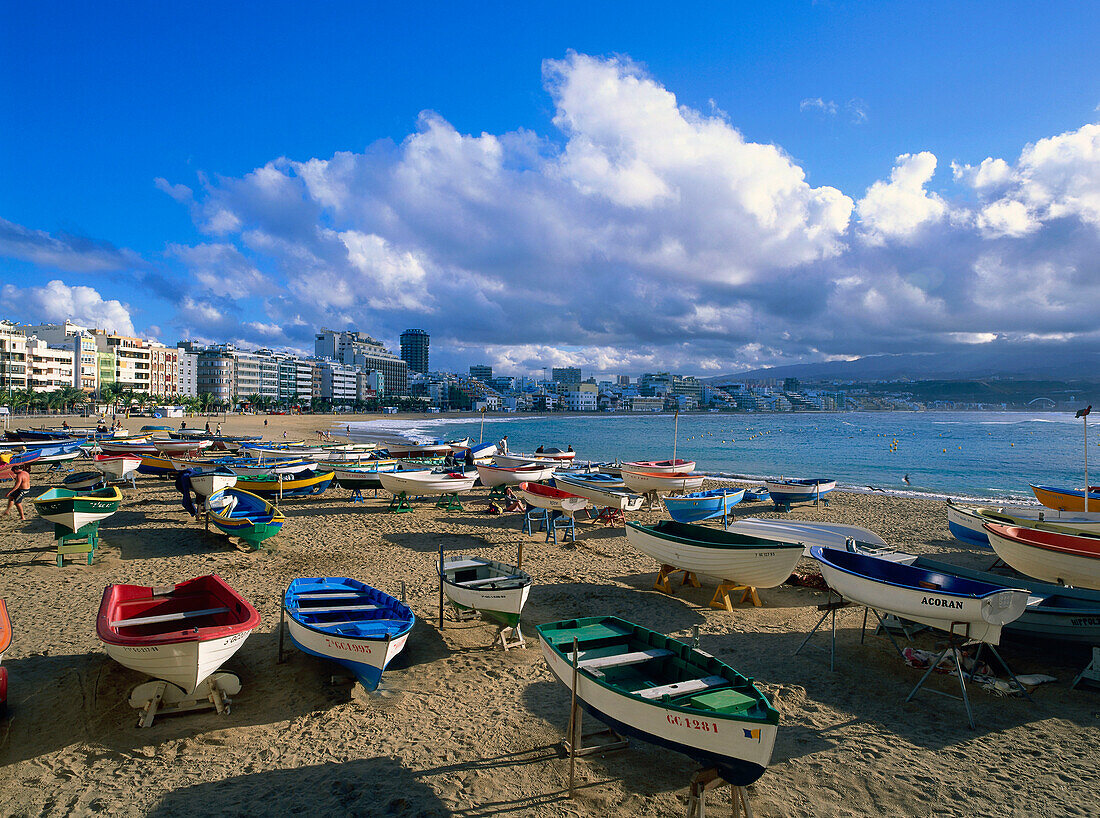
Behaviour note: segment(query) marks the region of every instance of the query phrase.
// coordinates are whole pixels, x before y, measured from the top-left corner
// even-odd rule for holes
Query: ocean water
[[[671,458],[675,443],[676,457],[697,461],[697,470],[720,477],[832,478],[849,490],[884,491],[894,494],[1005,501],[1033,500],[1028,483],[1083,486],[1085,457],[1083,423],[1070,413],[966,412],[884,412],[821,414],[688,414],[622,415],[488,415],[485,419],[449,417],[414,420],[398,417],[351,424],[354,438],[398,435],[415,441],[469,437],[494,442],[507,433],[511,452],[533,452],[539,445],[575,448],[578,460],[603,461]],[[1089,429],[1089,458],[1094,464],[1090,483],[1100,483],[1100,429]]]

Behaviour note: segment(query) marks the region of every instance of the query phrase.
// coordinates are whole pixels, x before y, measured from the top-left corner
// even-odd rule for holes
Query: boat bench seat
[[[365,605],[349,605],[330,607],[309,607],[305,608],[299,607],[299,612],[303,614],[344,612],[355,611],[359,611],[378,610],[382,606],[371,604]]]
[[[325,599],[348,599],[363,598],[369,596],[369,592],[337,591],[335,592],[324,592],[302,593],[296,595],[296,598],[300,600]]]
[[[665,695],[676,696],[695,692],[731,683],[724,677],[715,675],[696,679],[692,679],[656,687],[640,689],[632,692],[646,699],[658,699]]]
[[[580,644],[586,641],[608,638],[629,636],[631,631],[614,624],[595,623],[574,628],[563,628],[546,634],[546,638],[554,645],[568,645],[575,636]]]
[[[455,582],[455,584],[464,587],[475,587],[491,583],[515,580],[524,578],[519,574],[502,575],[485,578]]]
[[[162,623],[230,612],[228,607],[221,607],[192,611],[188,611],[110,621],[110,627],[131,627],[141,625]]]
[[[578,663],[579,668],[594,670],[637,664],[655,659],[673,655],[672,651],[660,648],[653,648],[640,651],[629,652],[582,659]]]
[[[457,560],[453,561],[444,561],[444,571],[455,571],[473,568],[478,568],[487,564],[479,560]]]

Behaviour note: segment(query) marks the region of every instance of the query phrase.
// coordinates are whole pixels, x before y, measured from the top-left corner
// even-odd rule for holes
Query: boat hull
[[[801,544],[784,543],[737,535],[727,535],[721,539],[731,544],[725,546],[712,542],[701,542],[688,538],[710,534],[715,537],[726,532],[685,524],[663,522],[651,527],[628,522],[626,532],[630,544],[659,563],[757,588],[769,588],[778,586],[788,578],[804,552]]]
[[[32,500],[39,515],[49,521],[75,532],[90,524],[99,522],[113,515],[119,508],[121,501],[121,493],[117,487],[85,493],[78,493],[63,489],[49,489]]]
[[[642,495],[631,493],[624,489],[607,488],[579,479],[557,475],[555,479],[555,484],[570,492],[588,500],[594,507],[616,509],[620,511],[637,511],[644,505],[645,499]]]
[[[872,557],[814,546],[811,550],[829,587],[850,601],[940,630],[965,635],[974,640],[998,645],[1003,625],[1019,618],[1026,608],[1029,594],[1026,590],[989,586],[974,593],[956,593],[942,590],[950,581],[950,575],[912,569],[913,581],[898,582],[893,576],[900,573],[908,578],[910,567]],[[848,562],[854,562],[854,567],[835,562],[841,558]],[[918,580],[931,587],[917,585]],[[916,580],[919,575],[927,579]]]
[[[628,694],[594,678],[586,672],[576,672],[576,691],[578,703],[588,712],[623,735],[629,736],[679,752],[707,767],[716,767],[723,779],[736,786],[747,786],[760,778],[770,762],[778,728],[778,724],[739,720],[693,708]],[[573,667],[567,656],[571,651],[571,645],[561,652],[549,644],[540,627],[540,647],[551,672],[565,685],[571,687],[574,675]]]
[[[694,471],[696,467],[696,461],[677,460],[643,461],[626,462],[622,464],[623,470],[652,473],[681,473]]]
[[[1088,509],[1085,508],[1084,489],[1065,489],[1047,486],[1039,486],[1032,484],[1031,488],[1037,500],[1046,507],[1060,511],[1087,512],[1091,513],[1100,512],[1100,493],[1095,486],[1091,486],[1088,495]]]
[[[765,481],[771,500],[777,505],[814,501],[835,489],[836,482],[832,480],[809,480],[804,482],[800,481]]]
[[[704,476],[673,472],[634,472],[623,469],[622,474],[623,480],[627,487],[641,493],[652,492],[694,491],[702,487]]]
[[[106,651],[109,656],[124,667],[176,685],[188,693],[194,692],[203,681],[215,672],[236,653],[252,631],[246,630],[228,636],[204,641],[194,641],[162,645],[130,646],[105,644]]]
[[[288,632],[295,645],[303,652],[338,663],[354,674],[367,690],[377,689],[384,670],[403,649],[416,619],[406,606],[382,592],[356,580],[328,577],[295,579],[285,592],[283,602]],[[375,610],[388,618],[371,623]],[[364,603],[371,609],[371,613],[361,610]],[[319,616],[321,620],[309,621]]]
[[[553,477],[556,466],[512,467],[501,467],[477,463],[476,468],[482,485],[486,487],[493,487],[503,485],[517,485],[523,482],[539,482]]]
[[[699,522],[728,514],[730,510],[741,501],[744,495],[744,489],[731,491],[712,491],[678,497],[665,497],[664,503],[669,514],[674,521],[686,523]]]
[[[471,490],[477,479],[477,475],[451,477],[446,474],[436,474],[428,472],[412,472],[404,474],[396,473],[379,474],[382,487],[393,494],[399,494],[404,492],[408,495],[436,495],[462,493]]]
[[[514,567],[493,561],[469,556],[455,556],[444,560],[443,586],[446,597],[458,607],[476,611],[508,627],[515,627],[519,622],[522,611],[530,592],[532,581],[530,576]],[[481,582],[475,586],[464,584],[468,579],[474,579],[476,574],[495,575],[502,578],[498,583]],[[464,572],[461,566],[463,562],[481,562],[484,568],[467,567]]]
[[[1018,537],[1022,534],[1027,536],[1028,529],[987,523],[986,528],[992,548],[1000,559],[1016,570],[1023,574],[1043,581],[1090,589],[1100,589],[1100,549],[1091,554],[1085,552],[1071,553],[1067,550],[1040,546],[1035,541],[1025,542]],[[1066,541],[1072,541],[1072,535],[1064,535]],[[1046,532],[1035,532],[1032,537]],[[1092,548],[1096,549],[1098,544],[1092,544]]]

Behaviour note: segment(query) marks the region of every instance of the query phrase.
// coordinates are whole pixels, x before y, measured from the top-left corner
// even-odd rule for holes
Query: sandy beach
[[[1003,642],[1001,652],[1017,673],[1048,673],[1058,681],[1033,689],[1031,702],[970,688],[977,729],[969,729],[962,704],[925,691],[903,702],[922,672],[906,666],[883,636],[860,641],[861,608],[842,610],[837,619],[837,670],[830,673],[827,651],[794,651],[817,620],[825,592],[787,585],[759,591],[764,607],[740,606],[733,613],[708,608],[715,586],[678,588],[672,597],[652,590],[658,566],[627,543],[623,528],[580,523],[577,544],[558,545],[521,533],[521,514],[486,516],[482,487],[465,498],[463,511],[441,511],[425,499],[409,514],[391,514],[384,492],[355,505],[343,489],[279,504],[288,521],[267,550],[248,552],[185,514],[170,481],[143,476],[103,527],[94,565],[55,565],[52,528],[28,506],[28,522],[0,517],[0,597],[6,599],[15,637],[3,663],[9,673],[9,715],[0,722],[0,814],[16,816],[106,815],[680,816],[694,764],[685,757],[636,741],[627,750],[580,759],[578,798],[567,798],[567,763],[558,750],[568,720],[569,690],[552,676],[539,652],[534,625],[563,618],[610,613],[685,639],[698,626],[702,648],[756,680],[782,714],[770,770],[749,790],[756,816],[1090,816],[1100,805],[1100,692],[1068,688],[1088,657],[1083,653]],[[95,616],[105,584],[168,584],[216,571],[259,609],[263,623],[227,665],[244,683],[227,716],[206,712],[160,719],[141,731],[126,696],[144,677],[110,660],[95,636]],[[386,672],[378,694],[332,678],[337,668],[288,646],[285,663],[276,663],[281,595],[292,578],[348,575],[407,600],[419,619],[404,652]],[[528,648],[504,652],[492,645],[497,629],[479,620],[439,626],[434,561],[440,547],[514,563],[522,542],[524,567],[536,580],[523,616]],[[828,507],[800,506],[789,517],[857,524],[871,529],[898,548],[984,569],[993,559],[950,538],[941,502],[837,493]],[[252,417],[228,416],[223,431],[311,439],[347,417]],[[768,503],[738,505],[738,516],[774,516]],[[930,689],[958,692],[954,678],[933,677]],[[940,639],[926,632],[916,637],[916,646],[930,650]],[[717,795],[708,814],[728,814],[724,795]],[[136,418],[125,421],[130,431],[158,421]],[[638,515],[644,523],[664,517],[663,509]],[[828,636],[819,634],[811,644],[827,649]],[[50,479],[35,471],[36,490]]]

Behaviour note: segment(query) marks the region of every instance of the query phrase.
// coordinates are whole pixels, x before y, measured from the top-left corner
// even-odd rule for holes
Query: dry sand
[[[622,529],[580,524],[576,547],[521,534],[521,516],[480,514],[485,489],[474,490],[463,511],[441,511],[422,501],[412,514],[390,514],[383,496],[353,505],[344,489],[281,504],[288,522],[269,550],[249,553],[202,529],[183,512],[170,482],[144,476],[104,526],[95,565],[54,566],[51,526],[31,513],[27,523],[3,517],[0,595],[7,600],[15,636],[4,662],[10,673],[9,717],[0,724],[0,815],[143,815],[622,816],[681,815],[693,764],[685,757],[634,741],[628,750],[578,761],[579,796],[567,798],[567,764],[557,752],[568,718],[569,690],[550,676],[533,635],[534,624],[574,616],[611,613],[684,638],[698,625],[702,647],[758,681],[782,713],[772,767],[749,792],[757,816],[968,815],[1098,815],[1099,694],[1068,689],[1085,657],[1052,649],[1003,645],[1003,653],[1018,673],[1050,672],[1059,682],[1034,689],[1034,703],[971,689],[978,729],[969,729],[961,703],[922,691],[909,705],[903,700],[920,675],[903,664],[883,637],[859,643],[860,611],[848,609],[838,617],[838,670],[830,673],[826,652],[793,652],[815,621],[825,593],[789,586],[760,591],[764,607],[724,612],[708,608],[714,585],[678,589],[672,598],[651,590],[657,566],[628,545]],[[137,730],[127,691],[146,678],[109,660],[95,636],[94,621],[103,586],[111,583],[165,584],[216,571],[258,607],[264,622],[227,665],[245,684],[228,717],[206,712],[159,719],[151,729]],[[402,656],[386,671],[379,695],[330,679],[335,667],[289,647],[286,663],[275,663],[281,592],[292,578],[319,575],[354,576],[397,596],[404,587],[419,620]],[[480,620],[437,628],[437,586],[432,563],[440,545],[512,562],[522,541],[525,567],[536,579],[524,616],[530,647],[505,653],[491,646],[496,630]],[[948,537],[942,503],[839,493],[828,508],[800,507],[791,517],[863,524],[901,548],[978,566],[989,561]],[[254,418],[229,417],[223,428],[302,436],[331,425],[327,418]],[[954,692],[954,679],[937,676],[929,686]],[[768,505],[739,506],[741,515],[762,514]],[[720,796],[712,796],[714,814],[728,814]],[[937,639],[924,633],[916,644],[930,649]]]

